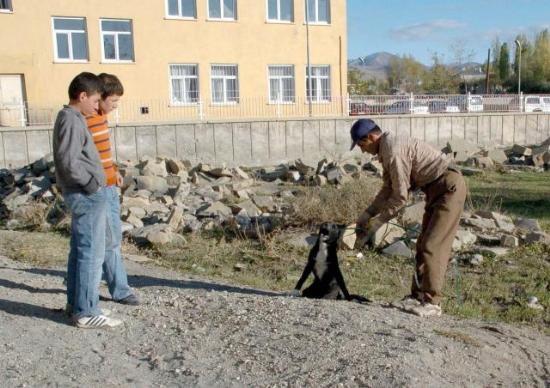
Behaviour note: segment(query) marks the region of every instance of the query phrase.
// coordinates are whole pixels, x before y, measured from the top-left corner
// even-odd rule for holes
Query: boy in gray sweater
[[[84,116],[94,114],[97,110],[103,84],[95,74],[83,72],[74,78],[69,87],[69,103],[58,113],[53,132],[53,150],[57,184],[61,190],[66,204],[72,215],[70,250],[67,269],[67,309],[77,327],[86,328],[112,327],[120,325],[122,321],[108,317],[99,308],[99,285],[101,277],[105,243],[106,209],[106,198],[103,188],[105,184],[104,170],[92,137],[88,130]]]

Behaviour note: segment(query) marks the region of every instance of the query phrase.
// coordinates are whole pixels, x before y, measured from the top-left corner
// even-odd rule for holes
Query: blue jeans
[[[121,248],[122,233],[121,228],[119,195],[116,186],[109,186],[104,189],[107,205],[106,214],[105,252],[103,266],[103,276],[106,281],[111,295],[114,300],[120,300],[125,298],[132,294],[132,292],[128,284],[127,275],[122,261]]]
[[[100,188],[98,192],[88,195],[79,192],[64,194],[65,202],[70,210],[72,216],[70,250],[68,259],[67,274],[67,303],[73,307],[73,316],[77,318],[102,314],[98,306],[99,298],[99,285],[101,278],[101,269],[104,260],[106,224],[106,209],[107,205],[104,188]]]

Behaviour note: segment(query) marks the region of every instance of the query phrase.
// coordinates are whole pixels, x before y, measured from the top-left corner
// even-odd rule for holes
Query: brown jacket
[[[405,135],[397,135],[391,131],[387,131],[382,134],[378,155],[379,160],[383,167],[383,186],[367,211],[372,215],[380,215],[381,220],[385,222],[395,217],[400,209],[407,203],[409,190],[418,189],[434,181],[446,171],[450,162],[446,155],[424,142]]]

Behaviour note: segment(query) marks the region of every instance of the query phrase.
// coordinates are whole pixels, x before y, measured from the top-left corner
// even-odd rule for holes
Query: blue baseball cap
[[[353,124],[351,128],[350,133],[352,140],[350,151],[354,148],[361,139],[365,137],[378,126],[373,120],[369,119],[359,119]]]

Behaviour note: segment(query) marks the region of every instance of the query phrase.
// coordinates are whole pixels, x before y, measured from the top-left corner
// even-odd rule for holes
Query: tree
[[[459,92],[460,78],[458,74],[443,63],[443,56],[436,52],[432,54],[433,64],[430,71],[426,72],[425,79],[423,83],[425,92],[432,94],[454,94]]]
[[[509,52],[507,42],[503,43],[500,49],[498,67],[498,71],[499,79],[504,81],[508,79],[509,75],[510,65]]]

